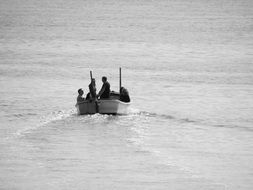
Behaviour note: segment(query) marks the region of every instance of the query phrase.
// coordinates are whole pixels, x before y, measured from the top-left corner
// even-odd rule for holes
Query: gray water
[[[155,1],[149,0],[106,0],[68,0],[41,1],[37,0],[0,0],[0,163],[0,189],[20,189],[24,190],[43,189],[168,189],[214,189],[251,190],[253,186],[253,71],[253,4],[251,0],[159,0]],[[92,70],[97,82],[97,89],[101,86],[101,76],[107,76],[113,90],[118,91],[118,67],[122,67],[123,85],[129,90],[132,101],[130,114],[123,116],[100,115],[78,116],[74,107],[78,88],[83,88],[87,94],[89,81],[89,71]]]

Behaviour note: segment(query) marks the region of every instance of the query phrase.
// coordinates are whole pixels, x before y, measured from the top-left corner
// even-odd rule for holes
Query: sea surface
[[[33,190],[37,189],[68,190],[237,190],[253,190],[253,184],[253,0],[53,0],[0,0],[0,190]],[[93,71],[99,90],[102,84],[101,77],[106,75],[111,85],[111,90],[118,91],[119,87],[118,67],[122,67],[122,85],[128,89],[132,102],[131,108],[128,115],[118,116],[97,114],[84,116],[77,115],[75,107],[78,88],[83,88],[86,95],[90,80],[89,71]]]

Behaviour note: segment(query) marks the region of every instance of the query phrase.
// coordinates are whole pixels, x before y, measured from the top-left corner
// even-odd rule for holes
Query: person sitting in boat
[[[102,79],[103,84],[101,89],[98,94],[97,97],[100,97],[100,99],[106,99],[110,97],[110,85],[108,81],[107,82],[107,77],[103,76]]]
[[[130,97],[127,89],[123,87],[121,87],[120,90],[120,101],[126,102],[130,102]]]
[[[86,100],[94,100],[96,97],[96,85],[95,80],[96,79],[92,78],[91,83],[89,85],[89,92],[86,97]]]
[[[80,89],[78,90],[77,103],[81,102],[85,100],[82,96],[84,92],[82,91],[84,90]]]

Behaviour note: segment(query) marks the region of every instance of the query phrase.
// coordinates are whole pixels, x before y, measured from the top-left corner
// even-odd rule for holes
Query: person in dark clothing
[[[89,101],[93,100],[91,99],[91,95],[90,92],[88,92],[85,99],[87,100],[91,100]]]
[[[127,89],[123,87],[121,87],[120,90],[120,101],[126,102],[130,102],[130,99],[129,94]]]
[[[95,80],[96,79],[92,78],[91,83],[89,85],[89,94],[90,98],[89,96],[90,99],[95,99],[96,97],[96,85]]]
[[[106,99],[110,97],[110,85],[108,81],[107,82],[107,77],[103,76],[102,79],[103,84],[101,89],[98,94],[97,97],[100,97],[100,99]]]
[[[85,100],[82,96],[84,92],[82,91],[84,90],[80,89],[78,90],[77,103],[81,102]]]

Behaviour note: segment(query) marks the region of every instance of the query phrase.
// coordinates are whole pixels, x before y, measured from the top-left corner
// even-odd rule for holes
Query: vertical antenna
[[[90,71],[90,78],[92,82],[92,71]]]
[[[121,85],[121,66],[119,69],[119,91],[120,93]]]

